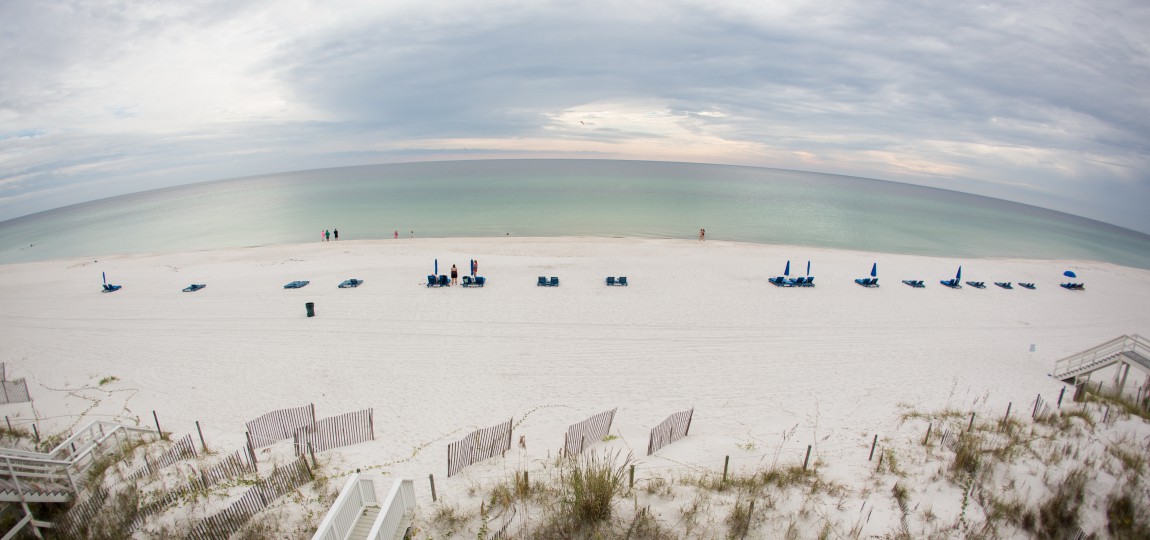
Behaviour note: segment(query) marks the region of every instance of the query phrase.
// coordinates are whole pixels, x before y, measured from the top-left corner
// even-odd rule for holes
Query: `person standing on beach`
[[[458,280],[458,271],[456,265],[453,264],[452,268],[451,269],[451,285],[456,285]]]
[[[338,229],[334,229],[334,239],[338,241],[339,237]]]
[[[394,239],[398,239],[398,232],[397,229],[394,233]]]
[[[704,241],[705,239],[705,229],[701,228],[699,234],[699,241]]]
[[[325,241],[330,241],[330,231],[326,230],[324,232]]]

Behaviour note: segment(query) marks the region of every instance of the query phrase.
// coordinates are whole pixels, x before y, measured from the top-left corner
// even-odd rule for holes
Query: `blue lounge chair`
[[[924,288],[925,286],[922,280],[903,280],[902,282],[907,285],[916,288]]]
[[[1011,282],[994,282],[995,285],[1000,287],[1004,289],[1013,289]]]
[[[303,279],[298,281],[294,281],[288,284],[284,285],[284,289],[296,289],[301,288],[309,284],[311,282]]]
[[[972,287],[979,289],[983,289],[986,287],[985,286],[984,282],[967,281],[966,284]]]
[[[197,291],[206,287],[206,284],[192,284],[182,290],[182,292],[193,292]]]
[[[440,275],[438,278],[438,286],[441,287],[450,286],[450,278],[446,275]]]
[[[802,287],[813,287],[814,285],[813,281],[815,277],[811,276],[807,276],[804,280],[804,278],[800,278]]]
[[[430,287],[434,287],[438,285],[436,276],[432,275],[428,275],[427,278],[427,282],[426,286],[430,288]]]
[[[944,280],[940,281],[941,284],[949,288],[958,289],[962,288],[957,279],[952,279],[948,280]]]
[[[559,278],[554,276],[552,276],[550,280],[549,286],[555,287],[559,286]]]
[[[546,277],[544,276],[539,276],[537,286],[548,286],[549,284]]]
[[[618,279],[617,284],[621,286],[628,286],[627,276],[620,276]]]
[[[476,276],[475,281],[475,286],[482,287],[485,285],[485,277],[481,276]]]
[[[1028,289],[1033,290],[1037,289],[1034,283],[1026,283],[1020,282],[1018,285],[1022,287]]]
[[[610,276],[606,278],[606,283],[608,286],[612,286],[616,285],[615,278],[615,277]]]
[[[801,287],[805,285],[805,280],[803,277],[800,277],[789,280],[790,285],[794,287]]]
[[[1061,283],[1060,286],[1069,290],[1084,290],[1084,283]]]
[[[772,284],[779,287],[788,287],[793,286],[791,282],[789,282],[785,277],[779,276],[780,277],[770,278],[767,280]]]
[[[463,276],[462,281],[462,287],[482,287],[485,281],[485,278],[478,276],[473,277],[471,276]]]
[[[863,278],[853,280],[858,284],[865,287],[871,288],[878,287],[878,283],[877,285],[878,278]]]
[[[354,288],[359,286],[364,281],[358,279],[349,279],[342,282],[337,286],[340,288]]]
[[[101,292],[106,293],[115,292],[122,287],[118,285],[104,284]]]

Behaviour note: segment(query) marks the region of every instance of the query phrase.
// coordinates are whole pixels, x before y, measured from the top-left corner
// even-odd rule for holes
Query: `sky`
[[[450,159],[529,158],[631,159],[748,165],[861,176],[969,192],[1046,207],[1150,233],[1150,3],[1144,0],[1082,1],[939,2],[804,0],[602,1],[214,0],[5,0],[0,3],[0,220],[103,197],[194,182],[313,168]]]

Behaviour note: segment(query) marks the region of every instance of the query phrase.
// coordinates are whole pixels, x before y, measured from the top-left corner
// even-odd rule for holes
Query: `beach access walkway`
[[[377,496],[376,483],[383,480],[372,475],[355,473],[349,479],[324,518],[312,539],[319,540],[402,540],[414,516],[415,504],[413,481],[408,479],[396,479],[382,504]]]
[[[33,519],[29,503],[68,503],[77,498],[82,491],[89,487],[87,471],[107,453],[121,451],[122,446],[143,438],[158,438],[158,433],[150,429],[99,421],[94,421],[71,435],[50,451],[45,453],[11,448],[0,448],[0,501],[21,504],[25,515],[8,534],[13,534],[29,524],[35,527],[51,527],[51,524]]]
[[[1088,377],[1094,372],[1117,365],[1119,366],[1115,379],[1115,392],[1121,393],[1131,366],[1137,367],[1150,374],[1150,341],[1136,334],[1121,336],[1082,352],[1057,360],[1051,376],[1068,384],[1077,384],[1080,377]]]

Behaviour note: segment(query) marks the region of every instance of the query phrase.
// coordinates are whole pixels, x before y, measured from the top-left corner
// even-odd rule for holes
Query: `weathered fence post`
[[[633,463],[630,467],[629,478],[629,487],[633,489],[634,485],[635,466]]]
[[[929,441],[929,437],[932,429],[933,423],[929,423],[931,424],[928,424],[928,429],[924,438],[923,445],[927,445]]]
[[[163,435],[158,418],[158,417],[155,410],[153,410],[153,414],[156,425],[158,436],[163,439]]]
[[[1002,427],[1005,427],[1010,414],[1011,409],[1012,405],[1012,402],[1008,402],[1008,407],[1002,421]]]
[[[247,439],[247,446],[253,470],[258,471],[257,460],[256,455],[252,441],[251,437],[250,432],[245,432]]]
[[[1041,402],[1041,394],[1038,394],[1032,411],[1032,418],[1037,415],[1038,408]]]
[[[809,461],[810,453],[811,453],[812,445],[808,445],[808,447],[806,453],[806,457],[804,458],[803,469],[804,471],[807,470],[807,466]]]
[[[722,483],[725,484],[727,480],[729,461],[729,455],[727,455],[724,460],[724,464],[722,476]]]
[[[873,458],[873,454],[877,443],[877,439],[878,435],[876,434],[875,433],[874,437],[868,458],[868,461],[871,461]]]
[[[429,474],[429,479],[432,498],[435,503],[437,500],[436,491],[435,487],[434,476],[433,474]]]
[[[195,423],[201,442],[202,447],[204,452],[207,453],[208,451],[202,432],[198,419]]]
[[[970,420],[967,431],[971,431],[973,428],[973,424],[975,420],[975,413],[973,412],[972,411]]]
[[[748,524],[747,529],[745,529],[741,537],[741,538],[745,538],[750,527],[750,524],[752,520],[755,503],[755,501],[751,499],[747,516],[747,522]]]
[[[32,424],[35,440],[38,444],[40,442],[40,438],[36,424]]]
[[[311,456],[313,466],[317,467],[318,469],[318,464],[315,455],[313,446],[311,442],[307,443],[308,450]]]
[[[1063,386],[1060,391],[1059,398],[1058,396],[1057,406],[1060,408],[1062,402],[1066,387],[1064,386]]]

